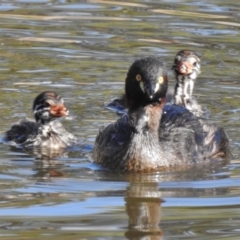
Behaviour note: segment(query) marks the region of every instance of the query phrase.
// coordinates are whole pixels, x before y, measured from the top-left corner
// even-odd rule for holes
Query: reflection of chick
[[[66,173],[64,171],[64,164],[60,161],[51,159],[43,158],[41,155],[41,158],[35,160],[34,163],[34,171],[36,172],[34,175],[35,178],[42,181],[50,181],[50,178],[55,177],[61,177],[66,176]]]
[[[4,138],[5,141],[9,142],[10,145],[19,145],[23,147],[44,147],[48,148],[55,149],[65,148],[76,142],[77,139],[70,133],[66,131],[60,122],[54,120],[61,117],[68,115],[68,109],[64,106],[64,102],[61,96],[51,91],[47,91],[43,92],[35,98],[33,105],[33,109],[35,120],[22,120],[18,123],[12,126],[12,128],[5,133]]]
[[[228,139],[223,129],[212,125],[208,125],[195,116],[187,109],[175,104],[168,104],[164,105],[168,85],[167,72],[162,62],[156,58],[146,58],[135,61],[129,69],[125,83],[125,92],[127,105],[129,112],[114,123],[101,130],[96,139],[93,154],[94,161],[111,169],[119,171],[147,171],[165,169],[171,167],[182,167],[199,163],[203,163],[212,158],[221,157],[225,157],[228,151]]]

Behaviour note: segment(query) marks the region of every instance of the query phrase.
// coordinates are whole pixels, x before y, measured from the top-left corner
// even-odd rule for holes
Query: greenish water
[[[0,144],[0,239],[6,239],[142,239],[175,239],[218,239],[231,240],[239,239],[240,167],[240,129],[240,98],[239,57],[240,26],[239,19],[240,5],[237,0],[230,0],[225,3],[219,0],[207,1],[170,0],[158,1],[118,1],[90,0],[86,1],[12,0],[0,2],[0,132],[4,132],[17,120],[26,116],[32,116],[31,109],[33,99],[40,91],[53,90],[63,95],[71,116],[64,121],[64,125],[90,147],[66,154],[54,160],[36,160],[34,156],[11,149],[7,146]],[[116,119],[116,114],[104,108],[104,104],[123,93],[124,80],[129,66],[136,58],[153,55],[162,57],[170,68],[176,53],[183,49],[191,49],[201,54],[202,73],[196,83],[194,94],[200,103],[211,111],[211,121],[225,127],[231,142],[232,160],[228,166],[215,166],[183,172],[140,174],[112,174],[91,163],[91,149],[99,127]],[[171,87],[175,82],[173,75],[169,72]]]

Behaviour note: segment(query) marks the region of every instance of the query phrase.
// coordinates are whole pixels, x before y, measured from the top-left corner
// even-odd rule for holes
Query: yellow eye
[[[158,78],[158,83],[161,84],[164,82],[164,78],[162,76]]]
[[[139,81],[143,80],[142,79],[141,75],[139,74],[136,75],[136,80]]]

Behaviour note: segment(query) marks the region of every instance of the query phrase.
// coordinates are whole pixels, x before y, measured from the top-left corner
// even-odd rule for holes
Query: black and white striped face
[[[156,78],[147,79],[141,78],[143,77],[139,74],[137,74],[136,77],[136,81],[139,81],[139,85],[141,90],[145,95],[149,97],[149,99],[153,99],[153,98],[158,91],[161,91],[162,84],[165,84],[165,78],[161,75],[160,75]]]
[[[35,98],[33,105],[33,110],[35,118],[38,123],[44,123],[49,122],[59,117],[66,116],[68,115],[68,111],[66,107],[64,106],[64,102],[60,95],[56,94],[55,92],[48,91],[44,92],[43,92]]]
[[[161,99],[164,99],[166,94],[168,85],[167,72],[165,66],[161,60],[157,58],[151,57],[147,57],[149,58],[144,58],[136,60],[131,66],[128,72],[127,77],[125,83],[125,91],[127,100],[129,107],[134,106],[144,106],[148,104],[156,103],[161,101]]]
[[[196,79],[198,75],[200,72],[200,60],[199,58],[194,52],[186,50],[181,50],[183,51],[178,52],[175,58],[175,60],[172,68],[174,71],[177,77],[180,75],[181,76],[187,76],[192,79]]]

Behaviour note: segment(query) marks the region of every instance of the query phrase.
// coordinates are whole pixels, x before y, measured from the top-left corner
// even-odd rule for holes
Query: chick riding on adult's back
[[[168,84],[167,71],[163,63],[157,58],[150,57],[137,60],[132,64],[128,72],[125,83],[125,91],[128,113],[119,118],[116,122],[111,124],[105,128],[100,129],[96,139],[93,154],[94,161],[116,171],[135,171],[133,172],[158,170],[205,163],[214,158],[222,157],[226,157],[228,152],[228,138],[223,129],[214,125],[210,125],[206,124],[192,113],[186,108],[175,104],[165,104],[165,100]]]

